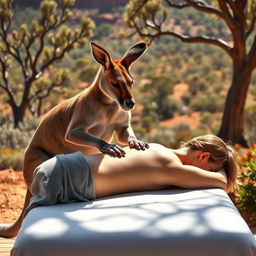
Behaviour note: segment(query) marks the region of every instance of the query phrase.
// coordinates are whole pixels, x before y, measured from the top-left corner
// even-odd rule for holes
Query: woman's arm
[[[217,170],[219,171],[213,172],[207,171],[194,166],[188,165],[180,165],[176,164],[168,167],[167,174],[167,179],[168,185],[173,185],[184,188],[201,188],[214,187],[221,188],[225,190],[226,190],[227,182],[227,178],[224,170],[223,169]]]

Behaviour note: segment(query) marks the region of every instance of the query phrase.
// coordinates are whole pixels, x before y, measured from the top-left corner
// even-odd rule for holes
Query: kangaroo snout
[[[128,98],[124,100],[123,106],[124,110],[130,110],[134,108],[135,104],[135,99],[133,98]]]

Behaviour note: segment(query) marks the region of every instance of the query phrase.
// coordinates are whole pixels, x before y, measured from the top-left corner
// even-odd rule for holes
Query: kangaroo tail
[[[20,214],[18,218],[14,223],[6,224],[0,224],[0,237],[8,238],[15,237],[19,231],[20,228],[22,223],[23,218],[23,214],[30,201],[32,195],[28,188],[27,190],[25,200],[23,206],[22,212]]]

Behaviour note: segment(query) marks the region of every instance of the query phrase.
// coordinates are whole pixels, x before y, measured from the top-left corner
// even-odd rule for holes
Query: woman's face
[[[207,160],[208,161],[205,161],[201,162],[201,167],[199,167],[207,171],[215,172],[220,169],[223,168],[223,165],[218,163]]]
[[[193,165],[202,169],[207,170],[205,171],[210,171],[214,172],[224,167],[223,166],[221,163],[210,161],[210,158],[211,156],[209,152],[202,152],[198,154],[193,161],[192,165]]]

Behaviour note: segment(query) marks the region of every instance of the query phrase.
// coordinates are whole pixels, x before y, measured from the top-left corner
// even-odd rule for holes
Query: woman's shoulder
[[[151,148],[168,148],[163,145],[158,143],[155,143],[151,142],[153,143],[148,143]]]
[[[178,163],[178,165],[182,164],[179,158],[175,153],[173,149],[164,146],[164,145],[156,143],[150,143],[149,145],[151,150],[154,151],[155,156],[157,156],[159,160],[160,160],[164,163],[172,164],[177,165]]]
[[[172,149],[169,148],[164,146],[164,145],[156,143],[149,143],[150,149],[158,159],[164,162],[171,162],[175,160],[176,159],[176,155],[174,154]]]

